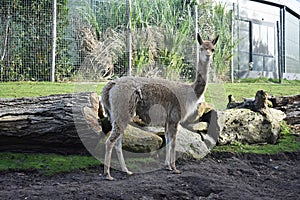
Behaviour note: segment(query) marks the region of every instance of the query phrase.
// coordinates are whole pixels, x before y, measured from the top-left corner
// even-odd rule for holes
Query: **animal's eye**
[[[200,47],[200,50],[203,51],[205,49],[202,47]]]
[[[216,50],[214,49],[210,50],[213,52]]]

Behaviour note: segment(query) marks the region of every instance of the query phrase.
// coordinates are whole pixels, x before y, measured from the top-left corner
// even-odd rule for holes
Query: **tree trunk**
[[[45,152],[62,153],[66,154],[73,153],[87,154],[88,152],[85,147],[89,142],[95,142],[99,140],[101,128],[98,122],[98,117],[99,99],[97,93],[86,93],[64,94],[32,98],[0,99],[0,151],[36,152]]]
[[[291,125],[300,130],[300,94],[292,96],[275,97],[272,97],[268,99],[272,102],[274,108],[278,109],[286,113],[287,116],[285,120],[287,121],[287,123]]]

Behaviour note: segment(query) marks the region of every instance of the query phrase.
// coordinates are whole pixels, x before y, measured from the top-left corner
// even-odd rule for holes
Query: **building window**
[[[252,46],[253,68],[254,71],[265,71],[269,72],[276,71],[275,52],[275,29],[274,24],[270,23],[254,23],[256,22],[252,23],[252,36],[251,40]]]
[[[285,51],[286,59],[286,73],[300,73],[300,54],[299,50],[300,42],[299,33],[300,35],[299,24],[299,19],[293,15],[288,12],[286,12],[286,20],[285,35],[285,39],[286,53]]]
[[[238,70],[240,71],[248,70],[250,51],[250,45],[249,41],[250,36],[249,27],[249,22],[247,21],[239,21],[239,39],[238,50],[239,50],[238,57]]]

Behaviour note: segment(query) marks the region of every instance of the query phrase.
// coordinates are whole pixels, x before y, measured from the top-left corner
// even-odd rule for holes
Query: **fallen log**
[[[229,101],[227,105],[227,109],[238,108],[246,108],[251,110],[255,112],[259,112],[262,114],[264,114],[265,110],[268,109],[268,106],[270,103],[268,99],[268,95],[265,91],[261,90],[257,91],[254,99],[244,99],[244,101],[242,102],[236,102],[232,94],[228,96],[228,101]]]
[[[272,102],[273,106],[273,107],[286,113],[286,122],[299,132],[300,132],[300,94],[296,95],[290,96],[274,97],[270,97],[269,100]]]
[[[68,154],[75,153],[87,154],[88,153],[82,141],[86,140],[91,141],[98,141],[99,133],[101,129],[97,120],[98,118],[99,98],[96,93],[86,92],[85,93],[63,94],[40,97],[8,99],[0,98],[0,151],[27,152],[48,152]]]

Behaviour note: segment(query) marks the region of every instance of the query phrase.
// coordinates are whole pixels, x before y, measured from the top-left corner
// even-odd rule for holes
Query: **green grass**
[[[227,98],[229,94],[233,95],[237,101],[243,101],[244,98],[254,98],[257,91],[262,90],[266,91],[270,96],[286,96],[291,95],[300,94],[300,81],[293,81],[285,82],[281,84],[270,82],[261,82],[253,82],[233,83],[213,84],[209,84],[208,87],[206,94],[205,92],[206,101],[210,103],[214,104],[217,109],[225,109],[228,102]]]
[[[3,83],[0,83],[0,98],[11,98],[26,97],[30,97],[45,96],[53,94],[59,94],[90,91],[97,92],[99,95],[101,91],[105,84],[104,82],[72,83],[61,83],[41,82],[7,82]]]
[[[235,82],[246,83],[279,83],[279,80],[278,79],[268,78],[261,77],[259,78],[247,78],[241,79]],[[284,79],[283,78],[282,83],[289,84],[300,84],[300,80],[290,80]]]
[[[82,169],[86,169],[89,167],[100,165],[100,162],[91,156],[82,156],[72,155],[66,156],[54,154],[36,154],[16,153],[2,152],[0,155],[0,170],[38,170],[46,175],[52,175],[58,173],[65,172],[69,172],[73,170]]]
[[[95,158],[91,156],[69,155],[45,154],[23,153],[0,152],[0,171],[12,170],[19,171],[38,171],[44,175],[49,176],[60,173],[69,172],[77,170],[87,170],[92,167],[103,166],[101,162]],[[126,163],[129,168],[134,171],[141,171],[139,172],[150,170],[154,167],[158,167],[162,163],[158,163],[157,159],[150,157],[148,158],[127,158]],[[112,160],[112,164],[119,166],[119,162],[116,160]]]
[[[284,80],[283,79],[282,84],[278,84],[278,80],[274,79],[260,78],[256,79],[252,79],[248,78],[249,79],[242,79],[240,83],[226,84],[224,86],[227,94],[232,94],[235,98],[236,96],[236,100],[241,100],[244,98],[254,97],[256,92],[259,90],[263,90],[267,92],[269,95],[278,96],[282,96],[300,94],[300,80],[294,80],[290,81],[288,80]]]
[[[263,83],[235,83],[233,84],[225,84],[225,89],[227,94],[232,94],[235,98],[236,96],[236,100],[241,100],[244,98],[255,97],[255,95],[258,90],[262,90],[266,91],[269,95],[278,96],[282,96],[299,94],[300,92],[300,83],[296,84],[283,83],[283,84]]]
[[[274,145],[270,144],[256,145],[252,145],[237,143],[232,144],[228,145],[219,146],[215,146],[213,150],[215,152],[227,152],[244,153],[265,154],[275,154],[287,152],[300,152],[300,140],[299,136],[294,135],[290,134],[286,134],[281,137],[278,141],[278,143]]]
[[[299,86],[300,88],[300,81],[286,81],[282,84],[278,84],[271,82],[264,82],[260,83],[260,81],[253,82],[252,80],[244,83],[238,83],[210,84],[206,93],[206,100],[210,102],[223,101],[227,102],[227,96],[231,94],[238,100],[243,100],[243,98],[247,98],[254,97],[257,90],[264,90],[270,95],[278,96],[298,94],[300,93]],[[91,91],[97,92],[99,95],[106,82],[98,82],[76,83],[62,83],[40,82],[6,82],[4,83],[0,83],[0,98],[7,98],[28,97],[45,96],[53,94],[58,94],[78,92]]]

